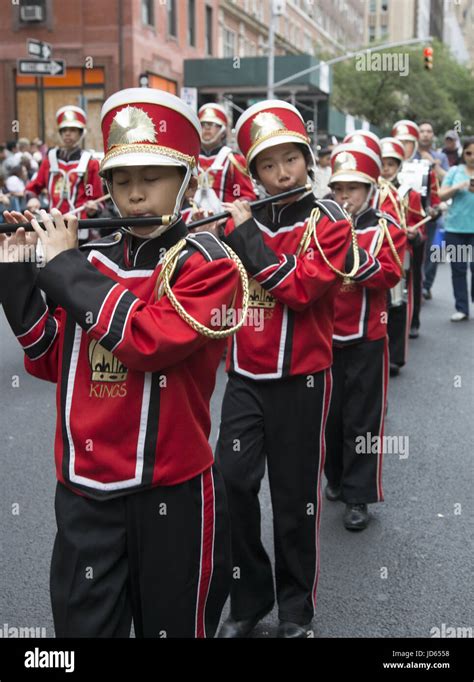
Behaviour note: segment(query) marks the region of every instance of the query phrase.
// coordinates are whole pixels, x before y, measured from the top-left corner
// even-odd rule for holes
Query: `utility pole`
[[[274,99],[274,69],[275,47],[275,38],[276,18],[285,14],[286,8],[286,0],[270,0],[269,34],[268,47],[268,60],[267,83],[267,99]]]
[[[275,26],[274,22],[275,18],[273,0],[271,0],[270,5],[269,31],[268,54],[267,81],[267,99],[274,99],[274,60]]]

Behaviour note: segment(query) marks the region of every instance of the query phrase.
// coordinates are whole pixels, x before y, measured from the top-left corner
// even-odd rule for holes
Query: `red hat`
[[[66,105],[58,110],[56,113],[56,118],[58,129],[60,130],[65,127],[74,127],[83,130],[86,128],[87,120],[86,112],[81,108],[73,105]]]
[[[361,130],[357,130],[351,133],[350,133],[343,138],[343,143],[351,143],[363,147],[367,147],[373,151],[380,156],[381,154],[381,148],[380,141],[379,137],[370,131]]]
[[[368,147],[363,147],[357,144],[349,143],[339,145],[334,149],[331,155],[331,161],[332,173],[329,184],[339,181],[346,182],[360,182],[370,184],[376,183],[380,174],[381,168],[381,161],[379,156]]]
[[[200,107],[198,113],[198,117],[201,123],[206,122],[214,123],[221,126],[225,127],[229,124],[227,113],[224,107],[217,103],[207,103]]]
[[[247,162],[249,168],[252,161],[260,152],[273,146],[290,142],[306,145],[314,158],[304,121],[297,109],[287,102],[279,100],[266,100],[253,105],[242,114],[236,124],[236,136],[238,145]]]
[[[193,171],[197,168],[200,145],[201,125],[194,111],[181,99],[169,93],[157,89],[141,88],[131,88],[117,92],[107,99],[102,108],[101,119],[105,155],[101,163],[101,175],[111,168],[134,165],[182,166]]]
[[[409,141],[418,142],[420,135],[419,127],[416,123],[410,120],[400,120],[394,124],[391,132],[391,136],[403,140]]]
[[[405,152],[404,147],[401,141],[394,137],[386,137],[380,140],[382,150],[381,155],[382,159],[385,158],[394,158],[400,161],[404,161],[405,157]]]

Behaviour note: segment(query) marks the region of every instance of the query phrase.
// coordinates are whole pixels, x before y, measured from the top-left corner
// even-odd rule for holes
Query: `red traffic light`
[[[427,70],[432,70],[433,66],[433,59],[434,51],[432,47],[428,46],[426,47],[425,47],[423,51],[424,59],[424,68]]]

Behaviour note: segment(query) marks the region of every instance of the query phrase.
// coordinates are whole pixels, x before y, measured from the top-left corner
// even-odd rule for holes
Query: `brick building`
[[[183,59],[211,56],[217,48],[217,0],[53,0],[0,0],[1,15],[0,30],[0,90],[3,95],[0,107],[0,140],[14,139],[17,135],[31,137],[40,136],[49,144],[57,143],[54,114],[58,108],[69,102],[87,107],[89,118],[87,145],[101,150],[99,118],[103,99],[119,88],[138,86],[140,74],[147,74],[150,87],[156,87],[178,94],[182,85]],[[17,58],[28,58],[26,45],[27,37],[50,43],[53,48],[53,58],[66,60],[67,71],[64,77],[17,76]]]

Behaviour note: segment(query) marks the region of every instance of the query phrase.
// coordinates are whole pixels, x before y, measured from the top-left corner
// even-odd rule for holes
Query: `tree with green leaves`
[[[431,120],[438,135],[449,129],[455,129],[462,137],[474,134],[474,77],[471,70],[457,62],[445,44],[435,40],[433,44],[433,69],[429,70],[424,69],[423,45],[401,47],[368,54],[361,52],[351,59],[334,66],[333,92],[331,96],[331,104],[344,112],[365,118],[389,134],[393,123],[398,119]]]

